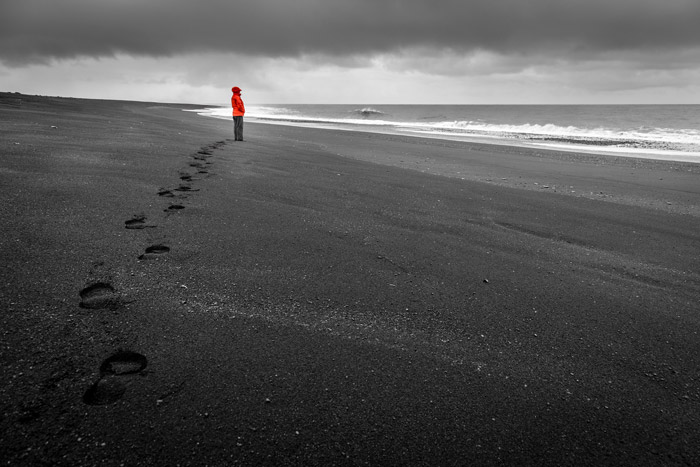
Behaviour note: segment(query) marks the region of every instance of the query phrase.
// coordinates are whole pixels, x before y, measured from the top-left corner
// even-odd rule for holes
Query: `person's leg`
[[[243,141],[243,117],[241,116],[236,118],[235,129],[236,140],[241,141]]]
[[[233,116],[233,124],[234,140],[236,140],[238,139],[237,126],[237,118],[239,117]]]

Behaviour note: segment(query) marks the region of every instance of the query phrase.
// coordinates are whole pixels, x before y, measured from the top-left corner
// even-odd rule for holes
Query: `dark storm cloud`
[[[82,56],[108,56],[118,53],[155,56],[167,56],[185,52],[225,51],[275,57],[309,54],[346,55],[403,50],[415,47],[445,49],[461,52],[485,50],[510,54],[544,53],[589,54],[611,51],[632,51],[694,48],[700,45],[700,2],[695,0],[422,0],[103,0],[0,0],[0,60],[10,65]]]

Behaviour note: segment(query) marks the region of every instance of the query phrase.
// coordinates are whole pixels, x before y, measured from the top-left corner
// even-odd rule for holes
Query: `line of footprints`
[[[142,374],[148,363],[147,359],[144,355],[128,350],[119,350],[101,363],[99,370],[99,377],[87,390],[83,396],[83,401],[90,405],[105,405],[114,403],[121,399],[126,391],[128,381],[136,375]],[[202,147],[193,156],[187,167],[179,172],[180,184],[175,188],[163,188],[158,191],[158,196],[179,201],[188,197],[187,192],[200,191],[192,187],[191,183],[210,173],[209,168],[213,163],[207,159],[212,157],[213,151],[225,145],[227,141],[219,141]],[[80,291],[80,307],[87,309],[104,309],[117,310],[123,303],[122,297],[109,282],[94,282]],[[171,251],[167,245],[155,244],[146,248],[144,253],[139,256],[139,260],[154,259]],[[125,222],[125,229],[141,229],[156,228],[157,226],[148,222],[145,215],[139,214]],[[177,212],[186,207],[173,201],[165,210],[166,214]]]

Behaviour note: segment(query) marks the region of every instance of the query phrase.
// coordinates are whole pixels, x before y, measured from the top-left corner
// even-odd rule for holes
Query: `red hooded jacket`
[[[240,95],[241,89],[237,87],[232,88],[233,95],[231,98],[231,103],[233,111],[233,116],[243,116],[245,113],[245,108],[242,100]]]

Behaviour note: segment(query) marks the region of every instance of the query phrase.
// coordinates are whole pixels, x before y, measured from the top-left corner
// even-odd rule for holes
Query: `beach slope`
[[[0,97],[0,258],[1,310],[0,459],[6,465],[695,465],[700,464],[700,316],[700,169],[698,165],[550,152],[416,138],[246,123],[245,142],[233,142],[231,122],[201,117],[179,105],[37,97],[3,93]]]

